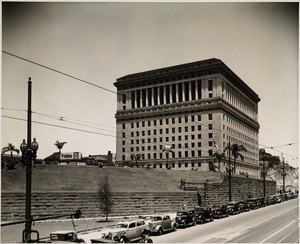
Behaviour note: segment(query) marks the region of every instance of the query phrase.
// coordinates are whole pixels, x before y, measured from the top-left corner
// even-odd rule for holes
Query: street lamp
[[[28,99],[27,122],[27,145],[24,138],[23,141],[21,145],[20,146],[21,152],[22,150],[22,165],[27,167],[26,168],[26,191],[25,214],[25,228],[23,231],[22,238],[22,242],[31,242],[31,233],[33,232],[31,229],[32,222],[31,209],[31,205],[32,171],[32,162],[34,162],[35,164],[37,149],[38,151],[38,142],[37,144],[35,137],[32,143],[31,140],[31,92],[32,84],[31,79],[29,76],[28,87]]]

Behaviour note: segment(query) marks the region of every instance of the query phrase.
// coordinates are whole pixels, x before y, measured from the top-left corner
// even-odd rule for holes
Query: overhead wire
[[[119,93],[101,86],[95,84],[85,80],[77,77],[58,70],[45,65],[39,63],[20,56],[14,54],[3,50],[1,51],[6,54],[19,59],[30,63],[49,70],[60,74],[76,80],[95,87],[102,89],[106,91],[117,95],[122,95]],[[281,151],[274,149],[274,147],[265,147],[279,152]],[[126,100],[132,99],[128,96],[126,93]],[[298,158],[293,156],[292,156],[285,153],[283,153],[291,157]],[[208,126],[208,124],[199,123],[205,126]],[[216,130],[222,131],[223,130],[217,129],[213,129]],[[185,115],[182,115],[182,117],[185,117]],[[61,117],[61,121],[63,118],[64,117]],[[134,100],[137,101],[137,98]],[[9,110],[13,110],[15,109],[11,109]],[[264,145],[258,144],[262,146]]]

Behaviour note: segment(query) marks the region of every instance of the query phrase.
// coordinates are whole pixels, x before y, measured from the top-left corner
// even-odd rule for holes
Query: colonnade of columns
[[[154,106],[158,105],[174,103],[188,101],[197,100],[202,98],[202,80],[194,80],[192,81],[188,81],[180,83],[168,84],[169,85],[156,86],[148,88],[144,88],[131,91],[130,97],[131,99],[131,108],[137,108],[149,106]]]

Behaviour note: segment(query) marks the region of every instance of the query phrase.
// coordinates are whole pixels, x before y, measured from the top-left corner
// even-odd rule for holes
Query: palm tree
[[[68,143],[66,142],[62,142],[56,141],[56,143],[54,144],[59,150],[59,160],[61,156],[61,149],[63,148],[64,144]]]
[[[218,160],[218,165],[219,171],[220,173],[220,166],[222,158],[225,158],[225,153],[224,152],[222,153],[214,152],[212,156],[213,156],[214,160]]]
[[[229,154],[231,152],[234,159],[234,163],[233,172],[236,173],[236,161],[239,156],[243,162],[244,158],[244,156],[239,152],[247,152],[247,150],[243,145],[233,144],[229,147],[228,145],[225,149],[224,152],[227,150],[229,150]]]
[[[2,151],[1,156],[2,156],[5,154],[3,153],[10,152],[11,160],[10,164],[8,166],[9,169],[14,169],[15,165],[15,164],[12,159],[13,155],[13,152],[17,152],[15,153],[19,154],[20,150],[15,148],[15,146],[10,143],[8,143],[8,146],[2,148]]]

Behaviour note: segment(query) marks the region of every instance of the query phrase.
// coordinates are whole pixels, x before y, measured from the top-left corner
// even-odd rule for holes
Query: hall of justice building
[[[260,99],[257,94],[228,67],[221,60],[213,58],[206,60],[127,75],[118,79],[114,84],[117,88],[117,111],[115,116],[117,126],[116,145],[116,163],[120,165],[133,161],[142,166],[150,166],[155,168],[194,169],[205,171],[211,170],[211,164],[218,166],[218,162],[213,156],[215,152],[222,153],[228,143],[242,145],[246,148],[248,152],[240,152],[244,157],[243,161],[238,157],[236,167],[236,174],[246,175],[257,178],[259,177],[259,157],[258,138],[259,132],[258,115],[258,103]],[[225,172],[228,165],[228,152],[225,158],[221,160],[220,171]]]

